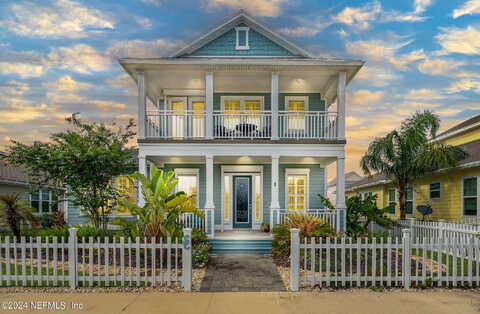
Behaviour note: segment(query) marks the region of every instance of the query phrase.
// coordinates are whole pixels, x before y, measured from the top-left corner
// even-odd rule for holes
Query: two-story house
[[[363,65],[362,61],[331,58],[317,58],[274,32],[244,12],[240,12],[168,57],[148,58],[123,58],[118,61],[138,85],[138,141],[139,171],[146,174],[150,163],[175,172],[179,180],[179,189],[196,196],[197,206],[206,212],[205,225],[208,232],[238,229],[259,229],[262,224],[274,225],[288,212],[308,213],[318,211],[323,207],[319,197],[326,194],[327,180],[326,166],[336,162],[337,191],[334,224],[339,231],[345,229],[345,184],[344,180],[345,138],[345,88]]]

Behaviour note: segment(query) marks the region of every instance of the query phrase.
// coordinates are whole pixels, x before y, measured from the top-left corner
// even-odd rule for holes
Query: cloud
[[[446,90],[449,93],[457,93],[465,91],[473,91],[479,94],[480,94],[480,80],[474,79],[462,79],[451,84]]]
[[[465,2],[462,6],[456,9],[452,12],[452,17],[455,19],[460,17],[466,15],[480,14],[480,0],[470,0]]]
[[[106,79],[106,83],[115,88],[121,89],[126,95],[135,95],[137,92],[137,87],[134,81],[129,75],[125,73],[119,76],[111,78],[107,80]]]
[[[139,16],[134,16],[133,18],[136,23],[140,26],[145,29],[151,29],[153,24],[151,20],[147,18]]]
[[[435,36],[436,39],[442,48],[441,50],[436,53],[439,55],[444,55],[453,53],[466,54],[472,55],[473,54],[480,54],[480,28],[475,27],[471,25],[463,29],[462,28],[450,27],[443,27],[439,29],[443,32]]]
[[[67,75],[59,78],[58,80],[44,84],[44,87],[50,90],[58,92],[77,92],[81,90],[84,90],[90,87],[91,85],[87,83],[78,82],[71,78],[72,77]]]
[[[108,47],[107,53],[108,55],[119,58],[124,57],[158,57],[167,56],[174,51],[180,48],[184,43],[177,41],[173,41],[162,39],[157,40],[150,41],[138,40],[115,41],[109,49]]]
[[[32,105],[28,103],[25,103],[18,99],[12,99],[0,109],[0,114],[2,118],[2,123],[6,124],[15,123],[21,123],[41,118],[46,116],[48,109],[49,111],[48,105],[44,104],[36,105]]]
[[[99,71],[104,71],[108,69],[111,63],[111,58],[108,56],[100,53],[94,48],[85,44],[76,44],[76,45],[65,47],[57,47],[52,49],[48,56],[48,62],[53,66],[64,69],[84,74],[88,74]]]
[[[367,90],[359,90],[348,94],[348,103],[352,105],[365,105],[374,104],[380,102],[384,97],[384,92],[380,91],[376,92]]]
[[[332,21],[348,25],[354,29],[365,30],[369,28],[372,23],[404,22],[416,22],[425,20],[427,18],[422,16],[421,15],[432,2],[431,0],[414,0],[414,7],[412,12],[406,12],[406,13],[393,10],[385,11],[379,1],[374,1],[366,4],[360,7],[346,7],[336,15],[332,17]]]
[[[282,7],[290,2],[290,0],[254,0],[256,1],[248,0],[206,0],[205,8],[208,10],[218,9],[222,7],[229,7],[235,9],[243,9],[253,15],[258,16],[262,16],[275,17],[281,15]]]
[[[30,1],[15,2],[8,7],[9,13],[7,19],[0,21],[0,26],[21,36],[47,38],[79,38],[86,37],[93,32],[100,32],[107,29],[114,29],[114,21],[99,10],[83,6],[75,1],[64,0],[34,2]]]
[[[424,100],[439,99],[444,97],[439,93],[429,89],[411,89],[405,96],[405,98],[415,100]]]
[[[346,47],[347,52],[353,55],[362,57],[369,61],[388,64],[398,69],[405,70],[412,64],[427,57],[422,49],[403,54],[399,54],[398,50],[410,44],[411,41],[400,42],[393,40],[386,41],[378,39],[372,40],[363,40],[347,42]]]
[[[385,86],[389,84],[393,81],[400,79],[400,75],[390,69],[383,66],[370,64],[364,65],[355,78],[355,81],[364,82],[368,84],[373,86],[380,87]]]
[[[97,109],[101,111],[110,112],[113,110],[118,110],[122,111],[126,108],[125,104],[112,101],[97,100],[93,100],[88,102],[89,104],[94,105]]]
[[[418,64],[417,67],[419,71],[425,74],[434,75],[451,75],[452,72],[457,70],[463,63],[458,61],[454,61],[445,59],[438,59],[428,58]]]
[[[28,84],[23,82],[11,80],[4,83],[3,86],[0,86],[0,95],[9,96],[19,96],[23,95],[27,92],[28,92],[30,88]]]
[[[0,74],[15,74],[23,78],[36,77],[42,76],[45,71],[45,67],[41,65],[37,65],[24,63],[10,62],[0,62]]]
[[[163,2],[163,0],[139,0],[143,3],[147,5],[154,6],[155,6],[159,7]]]
[[[320,33],[327,27],[332,24],[330,22],[312,21],[311,19],[307,19],[301,18],[300,21],[301,26],[293,27],[287,27],[279,29],[278,31],[283,34],[287,36],[301,37],[314,36]]]

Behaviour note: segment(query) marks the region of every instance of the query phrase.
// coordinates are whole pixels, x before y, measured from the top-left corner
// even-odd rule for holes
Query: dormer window
[[[236,50],[248,50],[249,48],[249,27],[236,27]]]

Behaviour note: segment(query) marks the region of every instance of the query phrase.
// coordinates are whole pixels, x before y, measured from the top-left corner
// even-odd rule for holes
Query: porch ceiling
[[[214,164],[237,165],[269,164],[271,163],[271,156],[214,156]],[[205,157],[203,156],[148,156],[148,160],[159,166],[163,164],[205,164]],[[334,157],[297,157],[285,156],[280,158],[280,163],[289,164],[319,164],[319,166],[325,167],[337,159]]]
[[[214,92],[270,92],[271,80],[271,72],[279,72],[279,93],[321,93],[330,105],[336,97],[336,90],[338,71],[347,71],[347,83],[354,77],[363,64],[359,61],[351,62],[339,60],[321,60],[317,59],[305,60],[252,60],[248,59],[236,60],[189,60],[163,59],[121,59],[120,63],[129,74],[136,80],[136,71],[145,71],[146,81],[146,91],[149,98],[153,101],[167,94],[190,95],[203,95],[205,87],[204,72],[214,72]]]

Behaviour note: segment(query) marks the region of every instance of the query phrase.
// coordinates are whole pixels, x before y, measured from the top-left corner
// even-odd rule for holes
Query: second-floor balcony
[[[194,110],[152,110],[146,112],[145,135],[146,139],[202,139],[206,138],[221,139],[288,139],[333,140],[338,139],[337,113],[329,111],[279,111],[275,114],[270,111],[233,111],[225,110],[212,112],[210,117],[206,111]]]

